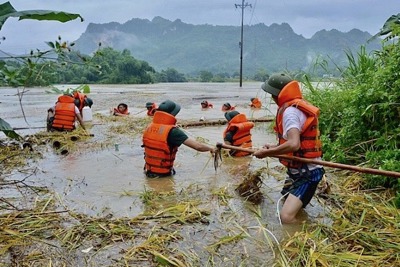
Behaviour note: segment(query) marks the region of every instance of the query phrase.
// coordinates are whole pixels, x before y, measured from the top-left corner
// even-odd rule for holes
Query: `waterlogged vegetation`
[[[60,152],[74,153],[80,149],[95,150],[110,146],[111,142],[90,142],[90,138],[83,132],[78,131],[61,136],[41,133],[12,141],[6,139],[0,141],[0,193],[0,266],[292,266],[400,266],[400,187],[398,179],[377,176],[340,173],[337,178],[330,181],[330,192],[317,198],[329,211],[329,221],[324,223],[305,223],[302,230],[279,240],[272,234],[265,223],[260,220],[259,205],[248,205],[254,213],[254,222],[243,222],[240,212],[228,208],[229,201],[236,197],[236,185],[227,185],[211,192],[201,184],[190,185],[180,192],[162,193],[145,188],[139,197],[144,213],[131,218],[114,218],[110,216],[89,216],[65,207],[63,197],[44,187],[33,186],[26,181],[32,174],[42,171],[32,164],[40,160],[48,147],[54,147]],[[389,35],[381,50],[369,55],[361,48],[357,55],[347,54],[350,67],[340,70],[343,75],[328,88],[314,88],[306,75],[303,81],[310,91],[306,97],[321,108],[321,129],[324,141],[325,160],[372,167],[400,172],[399,138],[400,96],[400,45],[397,38],[400,30],[397,24],[390,24]],[[110,124],[112,134],[117,133],[131,137],[140,135],[148,120],[123,120],[124,124],[113,124],[115,118],[99,116],[99,120]],[[11,71],[2,64],[2,74],[9,85],[25,85],[34,76]],[[223,228],[210,230],[207,226],[214,220],[221,221]],[[223,210],[220,218],[212,217],[214,207]],[[67,47],[59,40],[54,43],[54,48]],[[17,173],[25,178],[18,180],[8,179]],[[27,66],[41,66],[26,60]],[[120,196],[129,196],[131,192],[123,191]],[[259,171],[252,177],[264,177]],[[210,207],[211,202],[218,204]]]
[[[311,101],[321,108],[321,131],[323,135],[324,147],[324,159],[333,161],[350,163],[356,165],[362,165],[385,170],[400,171],[400,126],[399,122],[400,112],[400,67],[398,63],[400,58],[400,45],[396,37],[384,42],[382,49],[369,56],[362,47],[357,55],[347,54],[349,67],[342,70],[342,78],[334,81],[335,87],[320,90],[316,90],[309,85],[312,93],[308,95]],[[366,176],[365,188],[381,186],[395,189],[397,193],[395,204],[400,208],[400,180],[391,178],[384,178],[376,176]],[[398,32],[398,24],[396,28]]]
[[[382,33],[388,34],[381,51],[368,55],[362,47],[357,55],[347,54],[349,67],[342,70],[342,78],[334,81],[334,87],[320,90],[316,90],[311,83],[307,83],[310,90],[307,98],[321,108],[321,128],[324,144],[324,159],[400,172],[400,127],[399,123],[400,111],[400,45],[398,41],[400,14],[393,17],[385,24]],[[332,209],[330,215],[332,219],[332,225],[305,225],[304,230],[281,244],[287,257],[291,259],[289,266],[396,266],[400,264],[399,236],[400,232],[400,180],[395,178],[367,175],[359,176],[346,174],[335,182],[335,187],[327,201]]]

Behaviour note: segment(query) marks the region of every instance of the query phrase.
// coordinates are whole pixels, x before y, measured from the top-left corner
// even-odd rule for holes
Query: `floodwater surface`
[[[228,102],[240,112],[253,119],[271,117],[276,113],[276,106],[265,92],[260,89],[260,83],[244,83],[242,88],[232,83],[211,84],[207,83],[180,83],[174,84],[131,85],[90,85],[91,91],[89,95],[93,100],[93,120],[88,126],[88,131],[95,136],[83,141],[76,141],[79,149],[65,155],[60,155],[50,145],[40,160],[36,162],[38,170],[26,180],[33,184],[46,186],[58,194],[65,208],[91,216],[103,216],[108,215],[114,218],[126,217],[131,218],[143,213],[146,207],[140,196],[147,191],[183,193],[188,190],[201,190],[206,207],[211,211],[209,224],[201,236],[195,236],[188,231],[182,245],[201,245],[207,242],[208,235],[216,235],[227,228],[239,224],[248,227],[250,234],[262,238],[263,233],[257,230],[260,224],[269,228],[277,240],[301,228],[301,224],[282,227],[279,222],[278,216],[280,192],[284,179],[284,173],[280,171],[280,165],[275,158],[257,159],[252,157],[240,158],[224,157],[218,169],[214,170],[213,159],[210,153],[201,153],[182,145],[179,149],[175,163],[176,173],[173,177],[150,179],[143,174],[144,163],[141,133],[122,134],[110,131],[111,127],[100,118],[110,117],[109,110],[122,102],[128,104],[132,119],[146,119],[145,103],[150,101],[158,104],[164,100],[169,99],[181,104],[181,112],[176,116],[179,121],[225,120],[221,107],[223,103]],[[44,93],[47,88],[26,88],[21,102],[25,113],[26,122],[20,106],[16,88],[5,88],[0,90],[1,97],[0,116],[15,128],[31,128],[16,131],[23,135],[37,133],[44,130],[36,128],[45,125],[46,110],[56,102],[57,95]],[[272,171],[263,177],[263,185],[261,189],[265,200],[259,205],[252,205],[235,193],[234,188],[242,181],[245,174],[264,167]],[[222,134],[226,125],[212,125],[214,126],[189,127],[183,129],[191,137],[212,145],[222,141]],[[256,122],[252,134],[254,148],[268,143],[277,143],[270,123]],[[324,217],[324,208],[314,199],[302,214],[304,220],[319,220]],[[226,205],[221,205],[215,199],[215,193],[227,187],[230,197]],[[272,252],[268,249],[258,249],[252,252],[259,261],[272,259]],[[250,98],[258,96],[262,101],[263,105],[262,109],[256,110],[249,108]],[[231,225],[229,217],[223,216],[228,211],[240,214],[240,221]],[[200,105],[202,100],[207,100],[215,106],[211,109],[203,110]],[[109,123],[123,125],[125,118],[115,118]],[[15,173],[8,179],[22,179],[25,174]],[[73,86],[58,85],[59,89],[76,88]],[[98,145],[95,149],[84,149],[94,143]]]

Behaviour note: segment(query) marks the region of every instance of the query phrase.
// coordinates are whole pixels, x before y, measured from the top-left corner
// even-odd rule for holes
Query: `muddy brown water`
[[[144,105],[149,101],[158,103],[169,98],[182,106],[177,120],[199,121],[202,117],[206,120],[225,120],[221,108],[223,103],[228,102],[236,106],[236,110],[246,114],[248,118],[272,117],[275,113],[276,106],[265,92],[260,89],[260,83],[244,83],[242,89],[235,83],[181,83],[173,84],[130,85],[90,85],[91,91],[89,95],[94,101],[92,109],[94,118],[88,130],[95,136],[87,142],[103,142],[106,138],[111,139],[111,143],[118,144],[118,152],[113,145],[108,145],[94,151],[81,149],[63,156],[49,149],[37,163],[38,171],[28,179],[32,184],[47,186],[59,195],[65,208],[92,216],[135,217],[146,209],[139,196],[145,190],[168,191],[180,192],[191,186],[197,186],[211,192],[226,186],[234,187],[243,179],[242,173],[246,170],[252,171],[266,166],[273,168],[280,165],[276,159],[270,158],[261,160],[252,157],[242,158],[230,158],[222,161],[220,168],[215,172],[210,153],[200,153],[184,146],[179,147],[175,167],[177,173],[172,178],[148,179],[143,173],[144,158],[140,133],[129,137],[107,132],[107,125],[97,124],[97,115],[109,115],[109,108],[115,107],[121,102],[128,104],[132,117],[145,118]],[[280,226],[277,214],[277,210],[284,174],[277,177],[270,175],[264,177],[262,190],[265,200],[256,208],[234,193],[227,207],[220,207],[216,202],[210,202],[209,207],[212,211],[211,220],[208,231],[216,231],[229,223],[219,217],[228,209],[241,214],[242,223],[251,226],[258,226],[258,221],[267,226],[278,239],[301,229],[302,225]],[[24,120],[15,88],[1,88],[0,93],[0,116],[14,127],[32,127],[32,129],[18,130],[23,136],[44,130],[33,127],[44,126],[47,109],[55,103],[58,95],[45,93],[48,88],[30,88],[25,90],[22,102],[28,124]],[[222,134],[226,126],[195,127],[184,129],[190,137],[198,138],[210,144],[222,141]],[[266,143],[275,143],[276,139],[269,123],[257,123],[252,132],[254,146],[259,147]],[[314,199],[302,214],[306,221],[324,220],[325,209]],[[249,108],[250,99],[256,95],[262,100],[263,109],[255,110]],[[199,103],[203,100],[207,100],[215,106],[211,109],[202,110]],[[15,173],[7,179],[20,179],[24,177],[22,173]],[[271,252],[258,251],[260,257],[272,257]],[[75,88],[75,86],[57,85],[59,89]],[[262,235],[258,231],[253,231],[253,235]],[[256,216],[254,209],[259,210]]]

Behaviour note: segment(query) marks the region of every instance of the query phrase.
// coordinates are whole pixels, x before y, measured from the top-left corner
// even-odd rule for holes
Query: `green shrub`
[[[334,82],[334,87],[318,89],[312,88],[311,83],[305,83],[310,92],[305,94],[307,99],[321,109],[320,124],[324,148],[324,159],[338,162],[368,166],[374,168],[400,172],[400,65],[400,43],[395,41],[391,43],[384,43],[381,51],[377,51],[369,56],[362,46],[357,56],[347,53],[349,65],[346,69],[341,70],[343,76]],[[380,186],[393,188],[399,192],[400,188],[399,179],[387,177],[367,175],[364,186],[368,188]],[[394,202],[400,207],[400,194],[397,192],[397,198]]]

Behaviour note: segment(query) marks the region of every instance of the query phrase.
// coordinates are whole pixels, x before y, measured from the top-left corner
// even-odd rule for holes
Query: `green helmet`
[[[228,122],[234,118],[236,116],[240,114],[238,111],[229,111],[231,112],[226,112],[224,115]]]
[[[157,110],[161,111],[166,112],[174,116],[176,116],[179,112],[181,108],[179,104],[177,104],[174,102],[170,100],[165,100],[167,101],[163,101],[159,106]]]
[[[277,97],[282,89],[290,82],[294,80],[290,78],[290,77],[283,73],[277,73],[279,74],[274,74],[270,76],[268,80],[264,83],[262,84],[261,88],[266,92],[271,94],[272,95]]]

